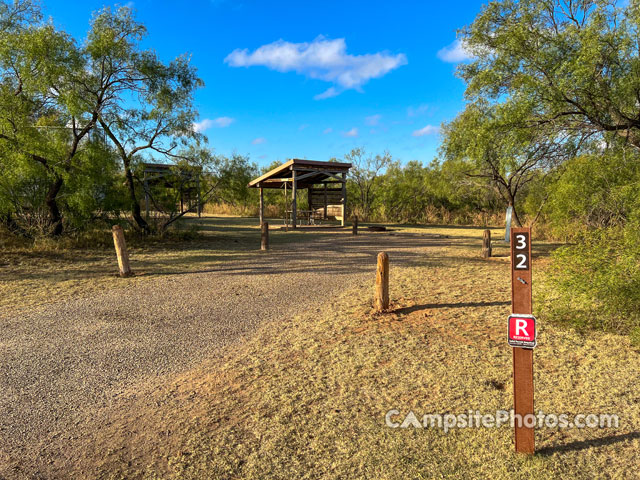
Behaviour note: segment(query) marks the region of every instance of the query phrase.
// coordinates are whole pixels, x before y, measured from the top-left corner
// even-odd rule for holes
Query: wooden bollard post
[[[490,258],[492,255],[491,237],[491,233],[489,229],[485,230],[484,230],[483,234],[482,249],[482,257],[485,258]]]
[[[266,251],[264,250],[268,250],[269,246],[269,229],[268,222],[263,222],[261,225],[261,250]]]
[[[378,312],[381,312],[389,308],[389,258],[387,253],[380,252],[377,257],[376,289],[375,298],[375,307]]]
[[[356,216],[354,216],[352,226],[352,231],[353,235],[357,235],[358,233],[358,217]]]
[[[510,230],[511,240],[512,299],[512,313],[530,317],[532,313],[532,303],[531,240],[531,228],[514,228]],[[514,411],[521,419],[534,416],[533,347],[523,348],[515,346],[513,352]],[[535,440],[534,429],[535,425],[523,421],[519,422],[515,421],[515,448],[517,452],[529,454],[533,454],[535,450]],[[533,343],[535,347],[535,321],[530,329],[523,331],[527,334],[533,334]]]
[[[128,277],[134,275],[130,268],[129,259],[122,227],[118,225],[114,225],[112,228],[113,239],[118,261],[120,276],[123,277]]]

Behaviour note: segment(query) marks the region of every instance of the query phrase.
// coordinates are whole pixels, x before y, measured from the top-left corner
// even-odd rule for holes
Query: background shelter
[[[143,163],[143,182],[145,194],[145,216],[148,221],[149,217],[150,203],[151,193],[151,187],[158,186],[167,189],[174,189],[177,193],[177,199],[179,202],[179,212],[183,214],[186,205],[187,211],[193,209],[194,204],[199,217],[201,216],[202,206],[202,202],[200,192],[200,183],[202,172],[201,167],[188,167],[183,165],[151,163]]]
[[[247,186],[260,189],[260,225],[264,220],[264,206],[263,189],[267,188],[278,189],[283,189],[287,196],[287,191],[291,191],[291,209],[285,212],[285,221],[287,224],[290,212],[292,227],[296,228],[300,214],[307,215],[309,220],[318,219],[327,219],[332,216],[341,221],[341,225],[344,226],[347,199],[346,176],[352,165],[348,163],[314,161],[300,159],[292,159],[251,181]],[[309,210],[301,213],[297,207],[298,196],[301,189],[307,189]]]

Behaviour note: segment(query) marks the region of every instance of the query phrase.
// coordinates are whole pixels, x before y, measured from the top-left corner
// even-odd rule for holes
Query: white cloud
[[[324,132],[321,133],[326,134],[328,134],[332,132],[333,132],[333,128],[329,127],[322,131]]]
[[[263,66],[281,72],[294,72],[311,78],[333,83],[334,85],[321,94],[316,95],[314,99],[323,99],[335,96],[349,89],[361,90],[362,86],[372,79],[381,77],[393,70],[408,63],[405,54],[391,54],[387,52],[359,55],[348,54],[345,39],[330,40],[320,36],[311,42],[293,43],[280,40],[262,46],[251,52],[247,49],[235,49],[223,61],[233,67]]]
[[[413,117],[421,115],[425,113],[426,113],[429,108],[427,104],[422,104],[416,107],[412,107],[412,106],[408,107],[407,112],[408,117]]]
[[[439,134],[440,132],[440,127],[431,125],[427,125],[419,130],[416,130],[411,134],[416,137],[422,137],[420,136]]]
[[[475,58],[472,53],[468,50],[464,44],[460,39],[456,39],[454,42],[438,51],[436,56],[441,60],[450,63],[457,63],[472,60]]]
[[[365,117],[365,124],[370,126],[374,126],[378,125],[380,120],[383,116],[379,114],[375,114],[375,115]]]
[[[227,127],[232,123],[236,120],[235,119],[230,117],[219,117],[213,120],[215,126],[219,128],[223,128]]]
[[[343,136],[346,137],[357,137],[358,135],[358,129],[354,127],[355,128],[350,129],[349,131],[343,132]]]
[[[299,132],[300,131],[304,130],[309,127],[309,124],[301,124],[298,128]]]
[[[266,139],[263,137],[260,137],[256,138],[250,142],[254,145],[257,145],[266,143]]]
[[[340,94],[341,92],[342,91],[338,91],[335,87],[330,87],[325,91],[321,93],[314,96],[314,100],[321,100],[334,97]]]
[[[206,118],[199,122],[195,122],[193,125],[194,130],[197,132],[203,132],[213,127],[219,128],[223,128],[227,127],[236,120],[230,117],[219,117],[214,119],[210,119]]]
[[[193,123],[193,128],[195,132],[202,132],[212,127],[213,125],[213,120],[209,119],[203,119],[202,121]]]

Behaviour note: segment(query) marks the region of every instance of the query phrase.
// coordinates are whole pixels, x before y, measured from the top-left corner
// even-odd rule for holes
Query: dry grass
[[[470,409],[488,413],[512,407],[511,352],[504,337],[510,297],[509,273],[505,246],[497,246],[498,259],[484,262],[478,258],[480,229],[442,228],[426,229],[452,238],[452,246],[427,248],[422,262],[405,268],[395,267],[391,258],[392,311],[378,316],[371,311],[372,286],[351,286],[339,299],[293,319],[266,325],[253,339],[229,352],[225,359],[205,365],[149,392],[142,404],[128,405],[94,444],[94,452],[104,452],[98,461],[92,458],[83,470],[107,478],[154,477],[235,479],[292,478],[375,478],[379,479],[466,478],[627,478],[636,476],[640,446],[640,354],[631,348],[627,337],[596,333],[586,336],[542,322],[535,357],[536,410],[557,413],[617,413],[622,421],[619,430],[538,430],[535,436],[540,453],[531,458],[514,454],[511,428],[456,430],[446,434],[436,429],[391,429],[384,425],[384,414],[393,407],[404,413],[463,413]],[[538,258],[533,270],[539,275],[542,258]]]
[[[137,276],[123,280],[117,276],[118,269],[110,230],[90,232],[78,238],[67,238],[60,240],[43,239],[33,243],[14,238],[6,239],[0,238],[0,310],[30,308],[58,300],[105,289],[127,288],[154,276],[206,270],[225,262],[247,257],[258,249],[260,244],[260,231],[255,218],[243,218],[219,216],[204,216],[201,220],[192,215],[185,221],[181,231],[175,232],[166,238],[142,238],[126,231],[126,237],[132,268]],[[298,242],[308,237],[272,230],[269,241],[275,246],[292,242]]]

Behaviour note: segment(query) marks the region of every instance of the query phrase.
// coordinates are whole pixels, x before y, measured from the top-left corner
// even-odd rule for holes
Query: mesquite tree
[[[392,163],[392,158],[388,151],[380,155],[371,156],[366,154],[365,150],[361,148],[355,148],[345,155],[345,161],[351,163],[352,167],[349,173],[350,179],[357,188],[358,199],[356,201],[361,210],[361,214],[364,220],[369,218],[377,190],[379,186],[379,175]]]
[[[146,31],[144,26],[134,20],[130,9],[125,7],[113,11],[107,8],[94,15],[86,41],[81,44],[43,19],[38,6],[33,0],[20,0],[16,2],[0,2],[0,172],[29,172],[47,210],[46,232],[57,236],[63,232],[65,202],[73,192],[71,186],[82,170],[112,172],[113,157],[108,150],[112,148],[121,158],[128,195],[128,205],[138,226],[147,231],[147,226],[141,216],[132,167],[143,151],[152,151],[157,156],[182,159],[175,154],[176,149],[204,140],[191,126],[198,115],[192,105],[193,92],[202,84],[185,55],[165,65],[152,50],[142,50],[139,44]],[[12,186],[0,181],[0,216],[10,217],[16,198]],[[101,148],[105,155],[94,153]]]
[[[199,144],[205,138],[193,130],[193,124],[197,117],[197,113],[192,104],[195,89],[203,85],[186,55],[180,57],[165,65],[152,50],[141,50],[139,44],[147,32],[144,26],[134,20],[130,8],[122,7],[114,12],[107,8],[98,13],[93,20],[86,51],[92,75],[97,83],[108,82],[126,90],[126,94],[114,94],[105,104],[99,113],[99,124],[113,144],[121,159],[125,175],[132,215],[138,227],[144,231],[148,231],[148,226],[140,211],[140,200],[134,177],[135,164],[144,152],[152,152],[156,158],[168,158],[174,161],[190,162],[194,157],[182,155],[177,152],[178,147],[185,149],[190,143]]]
[[[640,2],[624,0],[500,0],[488,3],[470,26],[461,31],[462,44],[476,57],[473,62],[459,66],[458,74],[467,84],[466,96],[471,100],[482,98],[492,102],[513,102],[530,107],[530,115],[522,119],[521,126],[535,128],[542,126],[558,135],[571,135],[575,144],[586,145],[585,139],[591,137],[618,137],[640,149],[640,52],[638,45],[640,22]]]
[[[34,164],[43,170],[48,182],[44,201],[48,211],[49,232],[55,235],[62,233],[63,226],[58,197],[68,176],[73,174],[79,154],[84,147],[83,143],[95,125],[103,97],[99,91],[92,99],[83,83],[83,61],[81,53],[72,39],[49,23],[43,22],[37,5],[29,0],[21,0],[16,3],[0,3],[0,144],[5,154],[3,162],[22,161]]]
[[[515,222],[519,226],[523,225],[519,214],[520,199],[528,184],[534,180],[541,181],[541,177],[546,176],[565,160],[575,154],[579,146],[573,142],[570,134],[561,135],[541,127],[535,129],[518,127],[529,112],[513,104],[491,105],[485,102],[479,101],[468,105],[458,117],[444,127],[443,156],[447,161],[462,163],[465,168],[465,175],[472,179],[488,180],[504,201],[504,205],[512,205]]]

